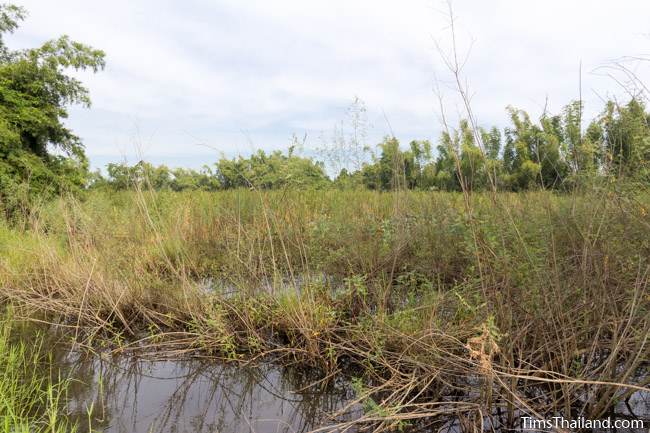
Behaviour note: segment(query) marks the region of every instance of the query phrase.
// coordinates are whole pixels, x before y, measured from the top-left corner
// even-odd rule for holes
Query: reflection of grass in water
[[[27,345],[23,340],[16,342],[11,339],[12,325],[10,318],[0,319],[0,433],[33,433],[38,432],[59,433],[76,431],[76,426],[70,423],[62,410],[69,380],[51,379],[52,364],[50,356],[43,349],[41,337]]]

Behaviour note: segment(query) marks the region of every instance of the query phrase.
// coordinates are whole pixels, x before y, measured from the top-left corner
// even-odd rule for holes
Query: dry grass
[[[327,377],[350,369],[362,373],[364,386],[358,397],[368,405],[367,417],[356,422],[378,431],[431,422],[440,414],[455,414],[464,430],[481,430],[484,420],[499,408],[513,422],[518,414],[579,413],[596,418],[639,389],[648,392],[647,362],[650,357],[650,297],[648,267],[650,241],[649,196],[615,193],[611,188],[564,196],[543,192],[516,194],[393,193],[322,191],[187,193],[92,193],[84,200],[62,199],[37,210],[20,226],[0,226],[0,283],[4,300],[22,308],[26,316],[38,312],[70,329],[89,347],[110,339],[119,351],[135,347],[182,353],[209,354],[233,360],[249,360],[273,354],[282,362],[320,367]]]

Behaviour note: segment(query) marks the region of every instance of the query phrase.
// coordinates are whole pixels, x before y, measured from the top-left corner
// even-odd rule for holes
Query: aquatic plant
[[[66,391],[71,381],[59,377],[55,372],[43,344],[43,339],[39,337],[29,339],[31,343],[28,348],[25,341],[12,335],[14,326],[10,317],[3,317],[0,321],[0,430],[4,433],[62,433],[75,432],[78,428],[66,417],[65,404]]]
[[[133,348],[183,353],[210,354],[230,361],[273,355],[281,361],[317,367],[326,375],[354,368],[360,369],[368,386],[389,394],[375,401],[387,407],[400,407],[399,420],[419,419],[446,412],[480,421],[474,413],[489,414],[498,407],[514,418],[514,413],[587,413],[593,417],[602,416],[618,402],[648,387],[650,305],[648,265],[649,225],[647,192],[630,192],[616,184],[568,195],[540,191],[524,193],[479,193],[335,191],[227,191],[215,193],[94,192],[81,201],[68,197],[36,208],[21,226],[0,225],[0,281],[2,299],[29,315],[29,311],[44,312],[72,328],[75,335],[91,346],[103,341],[121,351]],[[458,395],[463,404],[435,404],[447,395]],[[382,427],[374,412],[373,429]]]

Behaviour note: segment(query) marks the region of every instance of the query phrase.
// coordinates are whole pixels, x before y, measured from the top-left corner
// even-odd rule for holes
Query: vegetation
[[[166,190],[179,191],[190,190],[213,191],[224,189],[255,187],[266,189],[277,189],[289,187],[298,188],[321,188],[327,186],[330,182],[326,175],[322,164],[307,158],[296,156],[289,152],[288,156],[277,150],[268,155],[261,150],[248,158],[241,157],[231,160],[223,158],[215,165],[214,170],[207,166],[199,171],[181,168],[171,169],[163,165],[156,167],[147,162],[141,161],[133,166],[112,163],[107,166],[108,177],[104,178],[100,173],[96,173],[92,184],[93,188],[108,187],[114,190],[122,190],[138,188],[152,188],[156,190]]]
[[[464,119],[457,129],[449,129],[442,134],[434,156],[431,142],[412,140],[405,151],[395,137],[388,137],[377,146],[378,154],[371,152],[363,133],[365,109],[357,99],[350,111],[354,130],[353,139],[337,139],[322,155],[354,160],[354,167],[344,167],[332,181],[326,174],[324,163],[294,154],[294,146],[286,155],[278,151],[267,154],[261,150],[247,158],[222,159],[212,166],[198,171],[179,168],[173,169],[141,162],[131,167],[124,164],[108,164],[106,179],[99,172],[90,174],[82,143],[63,123],[68,105],[79,103],[90,106],[88,91],[78,80],[66,74],[68,68],[98,70],[104,68],[104,53],[64,37],[46,43],[38,48],[16,51],[9,50],[1,39],[2,35],[14,31],[26,12],[17,6],[0,5],[0,205],[5,214],[28,211],[33,201],[92,187],[108,187],[119,190],[145,186],[158,190],[197,190],[210,191],[248,187],[268,189],[336,187],[340,189],[364,188],[383,191],[405,189],[459,191],[553,189],[565,191],[600,180],[623,178],[647,184],[650,155],[650,117],[641,98],[636,96],[623,106],[610,100],[601,114],[582,131],[583,107],[580,101],[569,103],[558,116],[544,113],[536,123],[525,111],[508,107],[512,125],[504,129],[474,127]]]
[[[559,116],[544,114],[536,124],[525,111],[509,108],[512,125],[501,131],[497,128],[473,130],[468,121],[461,121],[458,129],[443,133],[434,156],[431,142],[412,140],[405,151],[395,137],[387,137],[378,146],[377,156],[364,146],[365,157],[354,171],[344,167],[332,181],[327,177],[323,163],[289,153],[285,155],[277,151],[267,156],[262,150],[248,158],[222,159],[212,167],[197,171],[182,169],[171,170],[164,166],[155,167],[143,161],[131,167],[124,164],[109,164],[107,179],[97,172],[94,187],[109,185],[113,189],[128,189],[142,184],[146,178],[155,190],[201,190],[210,191],[247,187],[266,189],[305,188],[369,189],[386,191],[401,189],[458,191],[519,191],[535,189],[550,189],[564,191],[613,179],[623,179],[645,185],[650,181],[648,168],[650,161],[650,117],[641,99],[631,99],[626,105],[619,105],[610,101],[601,115],[589,124],[585,131],[581,131],[582,105],[578,102],[570,103]]]
[[[32,346],[27,347],[24,341],[15,338],[13,330],[15,326],[10,317],[3,317],[0,323],[0,430],[4,433],[65,433],[77,430],[65,415],[65,392],[70,383],[66,380],[56,380],[51,377],[52,370],[49,359],[42,345],[43,340],[40,336],[31,340]]]
[[[62,192],[79,190],[87,184],[88,162],[79,138],[63,124],[62,120],[67,117],[66,107],[70,104],[90,104],[89,93],[79,80],[65,74],[66,69],[89,69],[96,71],[104,67],[104,53],[64,37],[50,41],[37,48],[15,51],[9,50],[2,38],[4,34],[14,31],[26,14],[22,8],[10,5],[0,5],[0,210],[9,213],[18,209],[26,210],[36,198],[51,197]]]
[[[65,73],[68,68],[99,70],[105,65],[103,53],[64,37],[32,50],[11,51],[0,42],[0,208],[0,300],[29,317],[37,313],[68,327],[91,348],[99,344],[209,355],[232,361],[267,356],[321,369],[327,378],[351,370],[363,377],[353,382],[368,416],[356,421],[376,430],[401,428],[443,414],[458,416],[463,427],[482,429],[483,419],[498,410],[508,414],[510,426],[520,413],[601,416],[636,392],[650,392],[647,370],[650,353],[650,253],[649,206],[650,116],[638,96],[623,105],[612,102],[583,132],[581,102],[570,103],[559,115],[544,114],[536,123],[523,111],[510,108],[511,127],[483,129],[467,121],[443,133],[435,153],[428,141],[412,141],[405,150],[395,137],[388,137],[371,153],[356,128],[351,140],[340,140],[331,154],[350,153],[354,163],[330,180],[323,164],[290,151],[221,160],[200,170],[174,169],[142,162],[135,165],[109,164],[106,175],[90,173],[81,142],[62,122],[69,104],[90,102],[83,84]],[[8,346],[6,331],[0,335],[0,419],[9,431],[61,431],[52,392],[65,386],[42,379],[26,367],[34,358],[21,346]],[[25,13],[19,7],[0,6],[0,34],[13,31]],[[359,124],[364,111],[358,107],[351,112]]]
[[[623,105],[610,101],[599,117],[582,130],[583,106],[579,100],[567,105],[560,115],[543,114],[537,123],[524,111],[508,107],[512,125],[504,129],[472,127],[468,121],[462,121],[456,130],[450,129],[442,134],[434,156],[432,143],[413,140],[405,151],[395,137],[388,137],[378,145],[378,155],[370,151],[363,133],[365,109],[357,99],[351,110],[355,137],[349,142],[338,140],[323,153],[327,157],[336,152],[338,160],[348,158],[355,162],[354,167],[343,168],[332,181],[327,177],[323,163],[295,155],[292,148],[286,155],[278,151],[267,154],[261,151],[246,158],[222,159],[213,166],[198,171],[179,168],[155,167],[145,161],[130,167],[124,164],[109,164],[106,179],[99,173],[89,174],[88,162],[79,138],[63,124],[69,104],[91,105],[88,92],[81,82],[65,73],[68,68],[98,70],[104,68],[104,53],[64,37],[46,43],[38,48],[16,51],[9,50],[1,39],[2,35],[14,31],[25,16],[25,10],[5,4],[0,11],[0,205],[6,214],[29,210],[33,201],[92,187],[108,187],[119,190],[145,186],[160,190],[199,190],[210,191],[247,187],[267,189],[335,187],[345,189],[365,188],[375,190],[411,189],[456,191],[552,189],[567,190],[601,179],[624,178],[647,184],[650,155],[650,117],[641,98],[635,97]]]
[[[297,362],[335,372],[357,365],[385,416],[367,421],[390,426],[396,420],[416,419],[442,412],[472,417],[498,407],[513,414],[521,410],[570,415],[575,410],[594,418],[649,384],[642,372],[650,358],[650,296],[648,290],[648,195],[644,193],[615,193],[610,187],[582,194],[562,196],[549,192],[473,194],[468,204],[462,194],[435,192],[312,191],[136,192],[93,192],[82,203],[68,197],[41,206],[20,229],[3,227],[0,232],[0,283],[5,301],[30,311],[46,312],[76,326],[91,346],[102,336],[116,342],[138,340],[137,347],[179,349],[235,360],[273,353],[285,362]],[[436,402],[464,390],[465,406],[439,406]],[[480,396],[470,393],[473,377],[482,383]]]

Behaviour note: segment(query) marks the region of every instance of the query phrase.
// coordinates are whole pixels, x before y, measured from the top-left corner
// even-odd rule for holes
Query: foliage
[[[0,226],[0,300],[47,315],[52,322],[77,324],[84,335],[108,335],[116,342],[142,338],[143,328],[162,350],[207,352],[232,360],[269,351],[289,363],[302,363],[334,371],[357,367],[369,383],[387,392],[371,394],[380,409],[395,409],[401,415],[413,409],[402,405],[420,392],[416,405],[443,401],[452,389],[460,399],[470,399],[472,407],[491,405],[490,392],[500,399],[516,392],[531,407],[543,414],[576,409],[596,418],[634,389],[604,383],[636,384],[647,388],[646,376],[635,374],[649,358],[650,300],[647,269],[650,244],[647,192],[627,191],[615,182],[573,194],[556,194],[545,191],[467,195],[453,192],[301,190],[249,190],[158,192],[96,190],[89,192],[81,203],[69,196],[44,204],[23,229]],[[491,379],[502,381],[509,389],[491,386]],[[507,382],[515,375],[525,375],[528,380]],[[396,414],[372,412],[374,418]],[[593,398],[581,399],[588,392]]]
[[[224,189],[253,187],[263,189],[275,189],[289,187],[321,188],[326,186],[329,182],[322,163],[316,162],[310,158],[295,156],[291,148],[287,155],[277,151],[267,154],[261,150],[247,158],[240,157],[231,160],[223,158],[216,164],[216,175]]]
[[[323,165],[308,158],[296,156],[291,153],[287,154],[277,151],[267,154],[261,150],[247,158],[222,159],[212,167],[205,166],[199,171],[181,168],[171,169],[164,165],[158,166],[142,161],[132,166],[125,164],[108,164],[106,179],[97,172],[93,187],[108,186],[117,191],[137,187],[148,187],[157,190],[171,190],[175,191],[192,190],[214,191],[220,189],[245,188],[276,189],[288,187],[299,188],[322,188],[328,186],[330,182],[324,171]]]
[[[342,188],[354,188],[362,185],[371,190],[419,189],[462,190],[485,190],[493,187],[500,190],[520,191],[539,188],[543,189],[566,190],[586,182],[608,177],[625,178],[647,182],[650,178],[650,118],[642,101],[633,99],[623,106],[610,101],[601,115],[584,130],[581,125],[583,106],[578,100],[568,104],[558,116],[544,113],[536,123],[527,112],[508,106],[511,124],[502,131],[496,128],[473,130],[468,121],[462,119],[458,128],[444,131],[441,135],[435,160],[431,151],[431,144],[426,141],[412,141],[405,151],[395,137],[387,137],[378,145],[379,155],[355,172],[341,171],[334,184]]]
[[[143,160],[132,166],[122,163],[109,163],[107,167],[108,177],[104,178],[100,173],[96,172],[93,187],[109,187],[116,190],[121,190],[133,188],[152,188],[156,190],[168,190],[177,191],[192,190],[215,191],[220,187],[220,183],[210,168],[206,166],[199,171],[190,169],[180,168],[171,169],[164,165],[155,166]]]
[[[199,170],[158,166],[142,161],[132,166],[122,163],[109,163],[104,176],[101,172],[90,173],[81,140],[63,124],[70,104],[91,105],[88,91],[79,80],[65,73],[70,69],[98,71],[105,66],[104,53],[63,36],[32,49],[13,51],[6,46],[2,36],[14,31],[26,15],[25,9],[11,5],[0,5],[0,210],[9,216],[17,210],[27,211],[38,200],[91,187],[118,190],[145,188],[176,191],[194,190],[209,191],[240,188],[273,189],[297,188],[318,189],[333,187],[339,189],[402,190],[406,189],[458,191],[551,189],[565,191],[582,185],[612,178],[623,178],[645,183],[650,182],[650,117],[642,100],[633,98],[626,105],[610,101],[599,116],[583,128],[583,104],[579,101],[570,102],[557,116],[545,113],[536,121],[525,111],[508,106],[510,125],[503,129],[474,127],[466,120],[461,120],[457,128],[447,128],[441,135],[435,153],[429,140],[412,140],[405,149],[394,136],[385,137],[374,153],[367,145],[367,113],[362,101],[357,98],[348,111],[349,121],[342,124],[330,147],[321,153],[340,170],[333,180],[328,177],[323,163],[309,157],[295,155],[293,146],[288,153],[259,151],[247,157],[224,158]]]
[[[78,429],[66,417],[63,409],[65,404],[64,397],[66,389],[71,383],[67,380],[54,380],[48,375],[52,374],[51,367],[47,354],[43,350],[43,339],[39,337],[29,346],[22,342],[12,341],[12,325],[11,318],[4,317],[0,319],[0,431],[4,433],[60,433],[73,432]]]
[[[79,80],[66,74],[67,69],[99,71],[105,64],[103,52],[71,40],[66,36],[46,42],[41,47],[16,51],[9,50],[1,38],[3,34],[14,31],[26,14],[24,9],[11,5],[0,5],[0,211],[10,212],[31,202],[36,195],[50,196],[63,191],[78,190],[87,184],[88,164],[80,139],[62,123],[67,116],[67,106],[74,104],[91,105],[88,91]]]

